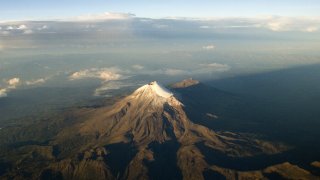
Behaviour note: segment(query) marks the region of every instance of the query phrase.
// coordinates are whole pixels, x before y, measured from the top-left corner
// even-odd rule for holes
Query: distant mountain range
[[[61,122],[56,118],[52,118],[51,126],[47,125],[33,127],[38,128],[57,129],[43,143],[34,143],[30,140],[15,146],[8,140],[2,140],[10,152],[1,152],[1,157],[5,156],[1,173],[3,178],[14,179],[125,179],[184,179],[188,180],[199,179],[267,179],[281,178],[294,179],[319,179],[314,175],[300,167],[284,161],[265,165],[255,165],[264,160],[284,153],[293,147],[279,142],[273,142],[262,139],[253,134],[246,134],[227,131],[216,131],[210,121],[222,121],[225,115],[223,112],[227,109],[233,109],[241,104],[241,98],[234,94],[219,90],[192,79],[188,79],[170,86],[170,90],[155,82],[144,85],[125,97],[117,99],[113,105],[109,106],[87,107],[76,109],[72,112],[61,115]],[[317,170],[319,162],[315,161],[311,165]]]

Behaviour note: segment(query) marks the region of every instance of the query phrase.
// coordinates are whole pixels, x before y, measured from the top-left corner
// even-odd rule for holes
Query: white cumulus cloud
[[[43,25],[43,26],[37,28],[37,30],[41,31],[49,28],[48,27],[47,25]]]
[[[21,25],[20,25],[15,29],[21,30],[25,30],[29,28],[25,25],[23,24]]]
[[[2,97],[6,97],[7,95],[7,89],[3,88],[4,89],[0,89],[0,99]]]
[[[213,50],[217,47],[215,45],[211,44],[209,45],[203,46],[202,49],[207,50]]]
[[[23,30],[23,34],[32,34],[33,32],[33,31],[29,29],[24,31]]]
[[[199,27],[201,29],[209,29],[211,27],[209,26],[204,25]]]
[[[260,23],[258,23],[260,27],[264,27],[273,31],[295,31],[310,32],[314,32],[319,30],[320,26],[320,18],[314,17],[286,17],[274,16],[270,16],[268,17],[263,17],[260,19]]]
[[[305,31],[308,32],[315,32],[319,30],[319,27],[313,27],[312,26],[305,28]]]
[[[15,77],[5,81],[7,85],[5,86],[7,87],[1,88],[0,86],[0,97],[6,97],[8,93],[12,90],[17,88],[17,86],[21,84],[20,78]]]
[[[33,30],[26,25],[24,24],[20,24],[22,25],[9,25],[6,27],[6,31],[0,31],[1,34],[5,35],[9,35],[11,32],[16,33],[28,34],[32,34],[33,32]]]
[[[71,19],[71,20],[80,21],[95,21],[112,20],[120,20],[133,18],[136,15],[129,13],[118,13],[104,12],[106,13],[98,14],[89,14],[76,17],[72,18]]]
[[[72,73],[69,77],[70,80],[74,80],[90,78],[95,78],[100,79],[104,81],[118,80],[123,77],[122,76],[122,75],[118,73],[118,70],[114,68],[103,68],[99,69],[95,68],[90,68],[92,69],[87,69],[79,71]]]
[[[18,84],[19,86],[20,82],[20,78],[14,77],[16,78],[14,78],[7,80],[7,84],[9,85],[8,88],[13,89],[15,89]]]
[[[132,84],[130,83],[124,83],[120,81],[107,81],[109,82],[102,83],[102,85],[98,88],[95,90],[94,95],[95,96],[104,96],[108,97],[109,96],[108,92],[112,90],[115,90],[120,89],[124,87],[132,86]]]
[[[206,72],[204,71],[218,72],[222,72],[230,70],[231,68],[230,66],[226,64],[214,63],[210,63],[208,64],[200,64],[200,67],[203,67],[199,69],[201,70],[200,71]]]
[[[164,74],[171,76],[175,76],[180,75],[187,74],[188,72],[184,70],[178,69],[169,69],[171,68],[167,69],[164,71]]]
[[[140,70],[144,69],[144,66],[137,64],[136,65],[132,65],[132,68],[136,70]]]
[[[46,82],[46,79],[45,78],[41,78],[39,79],[27,81],[24,83],[27,85],[35,85],[42,84]]]

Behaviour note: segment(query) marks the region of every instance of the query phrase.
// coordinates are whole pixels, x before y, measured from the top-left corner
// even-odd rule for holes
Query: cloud
[[[99,78],[105,81],[114,80],[118,80],[121,76],[121,75],[116,73],[104,71],[102,71],[101,73],[100,71]]]
[[[69,80],[78,80],[91,78],[100,79],[101,81],[101,86],[94,90],[94,96],[110,96],[107,94],[110,90],[114,90],[119,89],[123,87],[131,86],[132,84],[127,82],[123,84],[122,80],[124,80],[128,78],[128,76],[126,76],[122,75],[131,71],[126,71],[116,68],[92,68],[90,69],[86,69],[72,73],[69,77]],[[139,68],[144,67],[142,66],[134,66],[132,67]]]
[[[20,25],[15,29],[20,30],[25,30],[29,28],[25,25],[23,24],[21,25]]]
[[[199,65],[201,68],[196,71],[200,71],[207,72],[205,71],[216,72],[223,72],[228,71],[232,68],[229,65],[225,64],[214,63],[211,63],[207,64],[199,64]]]
[[[32,34],[34,32],[31,30],[26,30],[22,33],[25,34]]]
[[[27,81],[24,83],[27,85],[35,85],[42,84],[46,82],[46,79],[45,78],[41,78],[39,79]]]
[[[171,76],[173,76],[187,74],[188,72],[184,70],[178,69],[166,69],[164,72],[164,74]]]
[[[41,31],[44,30],[48,29],[48,26],[47,25],[43,25],[43,26],[37,28],[37,30]]]
[[[201,29],[209,29],[211,27],[204,25],[199,27]]]
[[[16,28],[12,26],[9,26],[5,29],[9,30],[13,30],[16,29]]]
[[[11,33],[8,31],[0,31],[0,35],[9,35]]]
[[[269,16],[265,17],[261,17],[260,19],[260,23],[257,23],[257,26],[269,29],[269,30],[281,32],[282,31],[294,31],[311,32],[315,32],[319,30],[320,26],[320,17],[290,17],[272,16]]]
[[[114,90],[120,89],[124,87],[128,87],[133,85],[132,84],[127,82],[125,83],[118,81],[110,81],[102,83],[102,85],[94,91],[94,96],[103,96],[107,97],[111,95],[107,94],[109,91]]]
[[[70,19],[70,20],[79,21],[96,21],[113,20],[120,20],[129,19],[135,17],[135,15],[130,13],[118,13],[104,12],[106,13],[98,14],[89,14],[76,17]]]
[[[178,37],[187,36],[188,38],[193,37],[198,35],[203,36],[208,36],[213,35],[217,31],[221,33],[221,30],[226,30],[222,32],[229,30],[238,34],[245,34],[249,33],[253,30],[268,30],[276,32],[291,31],[296,31],[308,33],[319,32],[320,28],[320,17],[293,17],[271,16],[258,16],[249,18],[243,17],[206,18],[160,18],[156,19],[135,17],[135,15],[128,13],[110,13],[95,14],[90,14],[76,17],[66,18],[58,20],[37,22],[33,21],[17,22],[6,22],[1,24],[0,35],[11,36],[13,37],[17,34],[29,35],[30,34],[50,34],[68,33],[73,32],[75,35],[83,33],[95,33],[99,34],[102,32],[109,34],[110,32],[110,37],[124,37],[124,35],[133,36],[149,36],[162,38],[167,37]],[[123,24],[112,23],[115,21],[129,20],[135,20],[130,23]],[[65,20],[69,23],[76,22],[72,27],[64,22]],[[172,31],[168,31],[168,29],[172,29]],[[244,31],[236,31],[239,29]]]
[[[14,77],[16,78],[9,79],[7,82],[8,86],[9,84],[8,88],[11,89],[15,89],[18,84],[19,86],[20,82],[20,78]]]
[[[202,29],[209,29],[207,28],[216,29],[237,29],[241,28],[241,29],[245,28],[266,29],[276,32],[292,31],[309,32],[314,32],[319,31],[320,27],[320,17],[303,17],[295,16],[297,17],[275,16],[258,16],[249,18],[245,17],[240,17],[232,18],[234,17],[211,18],[197,18],[199,19],[191,18],[181,18],[177,20],[183,21],[181,20],[188,21],[195,21],[199,22],[198,27]]]
[[[169,26],[165,24],[154,24],[153,27],[160,29],[168,28]]]
[[[9,25],[7,26],[5,31],[1,31],[1,28],[0,30],[0,34],[4,35],[8,35],[12,33],[17,33],[28,34],[32,34],[33,32],[33,30],[26,25],[24,24],[20,24],[22,25]]]
[[[214,50],[215,49],[215,45],[211,44],[212,45],[207,45],[202,47],[202,49],[207,50]]]
[[[136,70],[140,70],[144,69],[144,66],[136,64],[137,65],[132,65],[132,68]]]
[[[0,89],[0,99],[2,97],[6,97],[7,95],[7,89],[3,88],[4,89]]]
[[[150,71],[145,71],[145,73],[152,74],[152,75],[157,74],[161,74],[169,76],[181,76],[186,75],[190,76],[197,75],[202,75],[214,73],[222,73],[230,70],[231,68],[230,66],[226,64],[214,63],[210,63],[206,64],[200,64],[197,66],[195,66],[191,69],[183,69],[173,68],[161,69]]]
[[[319,27],[315,27],[309,26],[311,27],[308,27],[304,30],[307,32],[315,32],[319,30]]]
[[[21,78],[14,77],[16,78],[12,78],[6,81],[7,87],[1,88],[0,89],[0,97],[6,97],[8,92],[10,92],[12,90],[17,88],[17,86],[21,84],[20,79]]]
[[[87,69],[79,71],[72,73],[69,77],[70,80],[74,80],[91,78],[95,78],[100,79],[104,81],[118,80],[123,77],[122,76],[122,75],[117,72],[120,70],[113,68],[102,68],[100,69],[94,68],[90,69]]]

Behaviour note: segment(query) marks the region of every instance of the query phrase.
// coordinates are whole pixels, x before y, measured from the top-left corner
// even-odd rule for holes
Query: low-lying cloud
[[[10,79],[9,79],[5,81],[6,85],[6,87],[0,87],[0,97],[6,97],[9,91],[10,92],[12,90],[17,88],[17,86],[21,84],[20,79],[21,78],[15,77]]]
[[[70,80],[77,80],[81,79],[94,78],[99,79],[103,81],[119,80],[123,76],[117,72],[120,70],[113,68],[103,68],[99,69],[95,68],[90,68],[92,69],[87,69],[79,71],[72,73],[69,77]]]
[[[3,88],[1,89],[0,87],[0,99],[2,97],[6,97],[7,95],[7,89]]]
[[[125,82],[117,81],[107,81],[109,82],[105,82],[101,84],[101,86],[96,89],[95,88],[94,95],[95,96],[102,96],[109,97],[110,95],[108,93],[109,91],[114,90],[120,89],[126,87],[132,86],[132,84],[127,82],[123,83]]]
[[[204,73],[209,71],[210,72],[223,72],[228,71],[232,68],[230,66],[226,64],[214,63],[209,63],[207,64],[199,64],[200,68],[201,67],[198,71],[200,70],[200,71],[204,72]]]
[[[144,66],[137,64],[136,65],[132,65],[132,68],[136,70],[140,70],[144,69]]]
[[[11,89],[15,89],[20,83],[20,78],[14,77],[16,78],[14,78],[7,80],[8,88]]]
[[[27,81],[24,83],[27,85],[35,85],[42,84],[46,82],[46,78],[41,78],[39,79],[38,79]]]
[[[135,17],[135,15],[130,13],[120,13],[104,12],[106,13],[96,14],[90,14],[74,17],[68,20],[73,21],[97,21],[114,20],[122,20],[131,18]]]
[[[160,69],[152,71],[145,71],[145,73],[150,74],[163,74],[169,76],[182,76],[186,75],[190,76],[197,75],[202,75],[216,73],[222,73],[230,70],[231,68],[230,66],[226,64],[214,63],[210,63],[206,64],[199,64],[190,69],[169,68],[164,69]]]
[[[203,46],[202,49],[207,50],[213,50],[217,47],[215,45],[211,44],[209,45]]]
[[[12,24],[14,25],[9,25],[1,27],[0,25],[0,36],[1,34],[4,35],[8,35],[13,33],[14,34],[32,34],[33,32],[33,30],[28,26],[24,24]]]
[[[165,69],[164,72],[165,75],[174,76],[187,74],[189,72],[184,70],[179,69],[175,69],[167,68],[169,69]]]
[[[319,30],[320,26],[320,18],[297,17],[288,17],[270,16],[272,17],[268,17],[261,19],[264,20],[259,26],[267,28],[273,31],[296,31],[311,32],[315,32]]]
[[[31,80],[23,81],[18,77],[15,77],[5,80],[4,81],[5,84],[1,87],[0,85],[0,97],[6,97],[10,91],[16,89],[21,86],[34,86],[42,84],[46,82],[50,77],[35,79]]]

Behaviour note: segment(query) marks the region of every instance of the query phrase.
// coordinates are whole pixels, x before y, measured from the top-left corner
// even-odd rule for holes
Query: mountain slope
[[[51,138],[47,144],[26,145],[11,152],[7,157],[15,157],[19,154],[20,159],[15,161],[14,167],[22,167],[23,173],[18,169],[13,169],[5,176],[9,178],[35,178],[46,179],[50,177],[68,179],[204,179],[204,172],[217,163],[212,157],[223,154],[231,158],[251,157],[257,155],[269,155],[279,153],[288,148],[280,144],[263,141],[250,137],[230,132],[216,132],[204,126],[195,123],[189,119],[185,110],[189,110],[184,103],[177,99],[174,94],[156,82],[152,82],[139,88],[131,94],[117,101],[114,105],[91,108],[81,108],[71,116],[74,123],[61,129],[57,135]],[[194,84],[187,83],[189,89]],[[194,97],[200,96],[195,92]]]
[[[152,82],[139,88],[130,95],[117,102],[111,107],[104,107],[85,111],[78,116],[84,120],[79,123],[62,131],[55,139],[52,143],[61,153],[57,156],[62,159],[72,159],[69,163],[65,164],[65,160],[60,161],[66,165],[58,165],[54,166],[54,170],[61,173],[64,177],[71,173],[64,173],[63,169],[69,166],[94,167],[99,171],[95,174],[105,174],[100,177],[108,177],[128,179],[203,179],[203,171],[210,166],[205,159],[206,154],[197,147],[200,146],[220,152],[232,157],[238,157],[251,156],[259,154],[272,154],[280,152],[284,150],[284,146],[246,137],[242,135],[229,132],[215,132],[203,126],[191,122],[184,111],[184,105],[167,89],[163,87],[156,82]],[[73,178],[78,177],[78,173],[75,168],[72,172]],[[126,158],[122,157],[129,151],[131,155]],[[90,168],[84,168],[80,170],[82,174]],[[116,160],[123,159],[121,163]],[[74,154],[78,154],[76,159]]]

